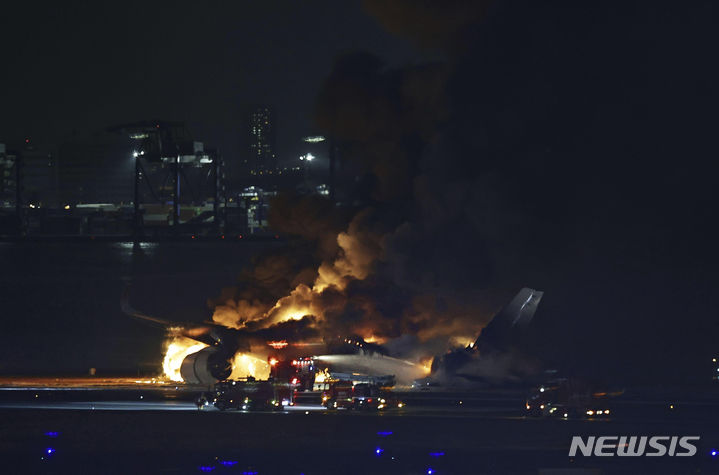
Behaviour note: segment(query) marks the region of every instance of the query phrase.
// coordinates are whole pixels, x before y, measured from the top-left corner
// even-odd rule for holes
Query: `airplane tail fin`
[[[482,331],[474,344],[481,351],[490,348],[505,348],[510,345],[515,336],[530,324],[544,293],[544,292],[528,288],[522,288],[519,292],[490,322]]]

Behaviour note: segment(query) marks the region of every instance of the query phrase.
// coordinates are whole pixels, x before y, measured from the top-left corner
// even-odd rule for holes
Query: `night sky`
[[[682,379],[713,353],[719,326],[716,310],[717,96],[717,20],[715,2],[540,2],[513,0],[489,2],[405,2],[262,2],[221,4],[73,4],[44,7],[29,2],[5,8],[1,21],[3,78],[0,135],[11,139],[35,135],[56,140],[75,129],[86,130],[149,117],[186,120],[196,135],[229,151],[238,151],[239,104],[250,102],[273,103],[279,111],[280,154],[291,154],[298,137],[312,130],[332,131],[341,144],[352,188],[344,190],[354,201],[375,210],[369,228],[388,235],[388,250],[373,288],[350,289],[364,295],[378,296],[377,289],[397,288],[397,295],[428,292],[447,298],[477,289],[508,289],[529,286],[546,291],[538,330],[540,350],[554,358],[617,373]]]
[[[331,68],[334,57],[341,51],[359,49],[379,54],[391,64],[401,64],[423,56],[411,43],[390,34],[363,12],[359,1],[296,1],[200,3],[196,2],[124,2],[108,4],[93,2],[71,2],[61,5],[50,2],[12,2],[4,6],[0,21],[0,46],[3,75],[1,98],[0,138],[8,142],[29,137],[40,143],[52,143],[76,131],[87,132],[122,123],[155,118],[186,121],[195,137],[220,148],[228,159],[240,152],[242,107],[248,104],[269,104],[276,107],[280,159],[297,158],[300,137],[315,132],[313,118],[315,97]]]

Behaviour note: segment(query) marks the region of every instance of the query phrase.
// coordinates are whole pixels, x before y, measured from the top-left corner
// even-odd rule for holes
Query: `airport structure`
[[[269,106],[254,106],[248,114],[247,149],[234,163],[241,167],[242,179],[237,181],[228,180],[224,159],[218,152],[193,137],[182,122],[148,120],[119,125],[87,133],[74,132],[52,146],[26,138],[10,146],[0,143],[0,236],[129,236],[151,238],[175,235],[273,235],[268,220],[271,199],[281,192],[333,196],[331,169],[333,155],[329,140],[318,134],[303,137],[291,159],[280,163],[276,155],[274,113]]]
[[[147,226],[162,226],[171,225],[175,233],[179,226],[188,224],[198,226],[208,224],[220,231],[224,225],[225,192],[223,162],[216,150],[204,147],[203,142],[193,140],[183,123],[152,120],[119,125],[109,129],[128,135],[135,145],[131,155],[134,162],[133,225],[135,236],[143,235]]]

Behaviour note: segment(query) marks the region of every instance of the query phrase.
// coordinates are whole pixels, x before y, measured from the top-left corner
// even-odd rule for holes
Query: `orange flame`
[[[162,366],[163,368],[164,376],[172,381],[181,382],[183,381],[180,371],[183,360],[189,355],[209,346],[186,337],[178,336],[173,338],[168,342]]]

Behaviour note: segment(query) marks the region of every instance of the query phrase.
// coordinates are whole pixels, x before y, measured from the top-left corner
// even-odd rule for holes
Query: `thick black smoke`
[[[382,25],[432,51],[433,61],[390,69],[378,58],[357,51],[339,57],[317,100],[317,122],[339,147],[338,198],[346,214],[283,201],[273,224],[287,233],[311,240],[313,262],[301,262],[287,254],[280,265],[267,258],[259,268],[274,268],[263,281],[247,273],[243,278],[257,286],[232,299],[236,316],[257,301],[265,319],[278,298],[289,294],[299,283],[311,288],[324,262],[326,272],[362,265],[361,278],[348,271],[339,287],[320,290],[316,298],[325,313],[317,318],[326,329],[388,338],[400,348],[410,339],[445,350],[454,336],[472,339],[493,314],[519,287],[527,286],[546,291],[527,350],[569,370],[610,374],[616,377],[683,377],[688,374],[677,354],[696,364],[708,354],[718,325],[711,318],[711,262],[715,255],[710,223],[717,167],[707,159],[717,146],[710,138],[716,67],[701,59],[709,56],[710,6],[681,9],[675,3],[627,4],[618,10],[608,5],[559,6],[526,1],[468,2],[366,2],[367,9]],[[337,239],[337,232],[348,232],[344,248]]]

